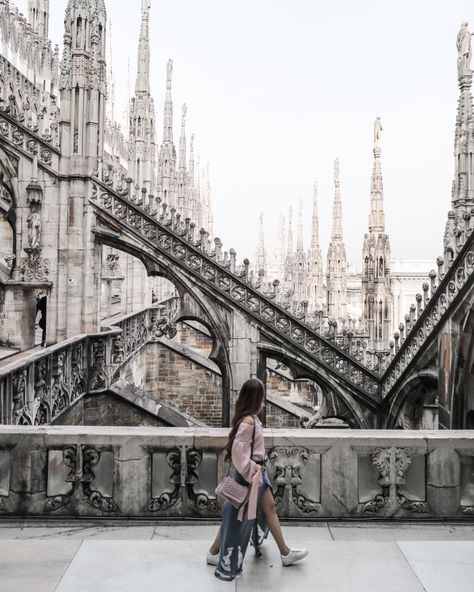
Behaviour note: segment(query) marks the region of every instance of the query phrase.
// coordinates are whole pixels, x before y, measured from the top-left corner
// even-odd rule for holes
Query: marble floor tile
[[[410,541],[408,542],[399,542],[398,545],[427,592],[472,592],[474,588],[474,541],[434,541],[416,542]]]
[[[220,526],[218,525],[190,525],[186,526],[180,525],[172,526],[156,526],[153,536],[153,540],[202,540],[211,542],[214,538]]]
[[[243,577],[237,580],[237,592],[275,592],[314,592],[318,591],[331,592],[378,592],[382,589],[386,592],[423,592],[423,587],[395,543],[341,542],[304,542],[310,553],[302,562],[289,567],[282,566],[278,551],[274,545],[264,548],[264,556],[257,560],[250,552],[245,560]]]
[[[83,541],[47,541],[17,540],[1,540],[0,545],[0,592],[53,592]]]
[[[131,527],[118,527],[65,527],[61,528],[53,527],[29,527],[19,529],[19,534],[14,538],[39,540],[46,539],[97,539],[112,540],[116,539],[139,540],[151,540],[155,526]]]
[[[390,542],[410,540],[418,541],[433,540],[441,541],[446,540],[474,540],[474,524],[470,525],[419,524],[363,524],[359,525],[353,524],[333,524],[329,523],[329,528],[334,540],[345,541],[358,541]]]
[[[21,529],[17,527],[0,527],[0,540],[7,540],[19,538],[18,537]]]
[[[282,530],[285,538],[289,546],[293,546],[297,547],[301,541],[317,541],[332,540],[331,534],[328,528],[327,523],[323,522],[324,523],[314,523],[307,526],[297,526],[282,524]],[[271,535],[268,536],[271,540]]]
[[[188,592],[235,592],[235,582],[223,582],[213,576],[214,568],[205,564],[205,550],[201,541],[159,541],[101,541],[85,540],[58,586],[56,592],[155,592],[159,591]]]

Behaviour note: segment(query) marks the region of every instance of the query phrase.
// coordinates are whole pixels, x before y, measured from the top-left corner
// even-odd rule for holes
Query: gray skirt
[[[248,504],[245,508],[242,523],[237,519],[238,509],[234,508],[228,501],[224,502],[222,511],[221,540],[219,562],[214,575],[222,580],[231,581],[242,572],[242,565],[250,539],[257,557],[261,556],[260,547],[268,533],[268,529],[264,513],[261,506],[263,495],[266,489],[271,486],[265,469],[263,476],[263,483],[258,488],[257,518],[253,520],[247,520]],[[238,483],[248,485],[248,482],[235,470],[234,478]]]

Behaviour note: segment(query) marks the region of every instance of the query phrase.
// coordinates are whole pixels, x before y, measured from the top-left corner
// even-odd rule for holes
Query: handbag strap
[[[252,460],[254,449],[255,432],[256,426],[256,417],[254,416],[252,416],[254,420],[253,434],[252,437],[251,450],[250,459]]]

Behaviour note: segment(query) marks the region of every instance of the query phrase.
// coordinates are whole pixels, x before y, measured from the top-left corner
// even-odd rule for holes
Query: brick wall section
[[[155,396],[158,400],[168,401],[180,410],[188,413],[194,417],[210,426],[217,427],[222,426],[222,380],[220,375],[208,369],[201,366],[161,344],[150,344],[146,349],[146,356],[147,376],[144,390],[151,396]]]
[[[286,411],[278,407],[267,401],[266,404],[266,427],[271,428],[300,428],[299,419]]]
[[[174,339],[183,345],[195,351],[204,357],[208,358],[212,350],[213,343],[212,338],[207,330],[203,326],[190,322],[181,322],[177,324],[177,335]]]
[[[318,396],[317,387],[310,382],[302,381],[292,381],[282,374],[269,369],[267,369],[267,391],[274,394],[289,400],[291,402],[311,409],[318,404]]]

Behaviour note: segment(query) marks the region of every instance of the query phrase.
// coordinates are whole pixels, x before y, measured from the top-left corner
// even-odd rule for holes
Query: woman
[[[221,579],[230,581],[241,573],[243,561],[251,534],[257,556],[260,555],[259,546],[270,530],[279,548],[283,565],[288,566],[305,557],[309,551],[305,549],[290,549],[285,542],[276,510],[271,486],[264,465],[265,451],[262,424],[256,416],[260,413],[264,398],[264,385],[259,379],[250,379],[244,383],[238,397],[232,422],[232,427],[226,447],[225,461],[231,461],[236,469],[235,479],[239,484],[249,484],[249,494],[247,500],[239,510],[226,501],[223,506],[221,527],[212,546],[207,554],[206,561],[211,565],[216,565],[215,576]]]

